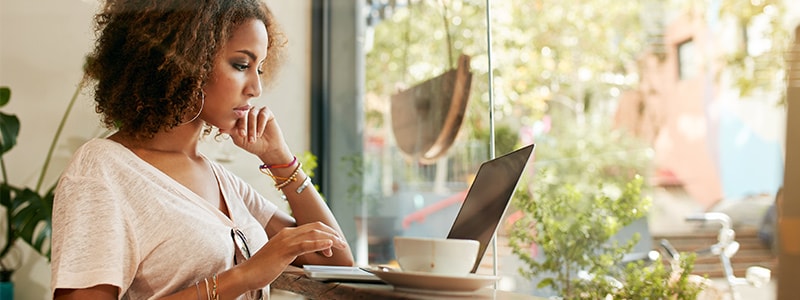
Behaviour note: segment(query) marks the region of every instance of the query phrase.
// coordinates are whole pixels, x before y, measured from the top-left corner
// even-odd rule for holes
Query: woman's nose
[[[262,84],[260,76],[259,77],[258,74],[251,76],[245,90],[245,94],[249,96],[250,97],[255,98],[260,97],[260,96],[262,92]]]

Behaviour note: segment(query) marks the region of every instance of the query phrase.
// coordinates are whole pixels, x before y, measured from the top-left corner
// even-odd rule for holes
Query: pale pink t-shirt
[[[232,217],[228,218],[215,207],[164,173],[141,159],[122,145],[108,139],[93,139],[77,150],[60,180],[56,190],[53,210],[52,259],[51,293],[58,288],[88,288],[102,283],[119,287],[121,299],[153,299],[166,296],[188,287],[195,287],[195,283],[232,267],[234,263],[235,246],[230,232],[235,225],[245,233],[252,254],[259,250],[268,240],[264,228],[277,209],[275,205],[261,196],[245,182],[219,165],[207,159],[213,170]]]

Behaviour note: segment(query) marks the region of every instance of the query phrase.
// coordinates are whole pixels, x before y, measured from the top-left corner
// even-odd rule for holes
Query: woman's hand
[[[286,144],[281,130],[273,113],[268,107],[264,106],[260,108],[253,106],[248,113],[242,118],[238,119],[233,129],[229,131],[223,131],[231,136],[234,144],[245,150],[258,156],[264,163],[277,164],[289,163],[293,158],[290,150]]]
[[[251,289],[256,289],[262,287],[271,282],[291,263],[299,256],[311,253],[318,252],[327,257],[333,256],[332,248],[347,249],[347,243],[338,234],[335,230],[321,222],[314,222],[294,227],[286,227],[273,236],[263,247],[240,267],[249,269],[245,272],[253,279]]]

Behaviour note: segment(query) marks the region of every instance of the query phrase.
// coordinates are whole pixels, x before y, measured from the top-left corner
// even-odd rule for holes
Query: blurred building
[[[615,118],[615,124],[630,131],[651,143],[655,151],[655,185],[680,187],[703,207],[708,208],[726,201],[733,201],[760,194],[774,194],[783,181],[783,172],[786,118],[785,106],[781,104],[785,88],[754,88],[743,97],[737,77],[726,65],[726,59],[737,51],[747,51],[751,56],[758,57],[773,45],[759,34],[764,33],[765,23],[755,20],[743,27],[737,20],[719,17],[718,8],[711,5],[703,9],[690,9],[674,16],[666,22],[653,47],[640,59],[641,82],[637,90],[629,91],[622,95]],[[767,70],[754,70],[755,75],[779,81],[782,74]],[[783,12],[787,20],[798,13],[794,10]],[[793,21],[790,32],[799,24]]]

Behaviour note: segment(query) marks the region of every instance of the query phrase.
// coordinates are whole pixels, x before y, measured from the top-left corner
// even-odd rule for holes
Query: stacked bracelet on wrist
[[[219,296],[217,292],[217,275],[215,272],[214,275],[212,277],[213,284],[211,296],[212,300],[219,300]]]
[[[291,183],[296,181],[297,180],[297,176],[299,172],[301,169],[302,163],[298,163],[297,166],[287,179],[286,177],[285,180],[281,182],[277,182],[277,180],[276,179],[275,189],[280,190],[284,187]],[[285,179],[281,177],[274,176],[273,179],[279,178],[281,179]]]
[[[297,162],[295,158],[291,163],[283,165],[268,165],[264,164],[259,167],[259,170],[263,173],[271,177],[275,182],[275,189],[279,190],[293,182],[297,181],[297,177],[302,166],[303,163]],[[276,176],[272,173],[271,169],[281,168],[285,168],[295,164],[296,161],[297,165],[291,174],[287,177]]]
[[[217,291],[218,286],[217,281],[217,273],[214,273],[212,277],[211,283],[209,283],[208,277],[203,278],[204,284],[205,282],[205,287],[206,293],[205,293],[207,300],[219,300],[219,295]],[[197,295],[198,300],[202,299],[199,286],[200,281],[196,281],[195,284]]]

